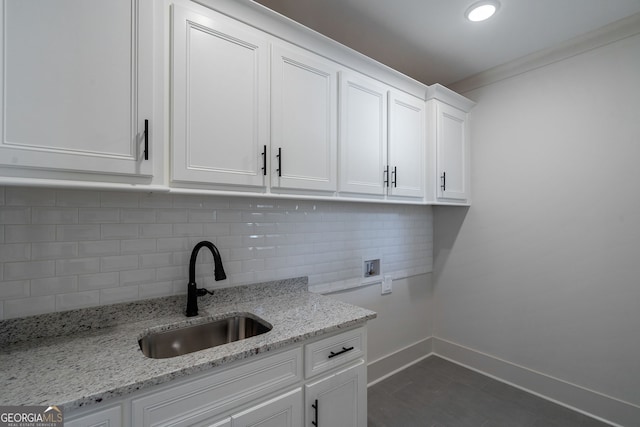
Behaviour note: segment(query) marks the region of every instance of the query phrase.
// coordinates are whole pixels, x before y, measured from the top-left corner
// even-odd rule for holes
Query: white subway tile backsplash
[[[0,224],[31,224],[31,209],[27,207],[3,207],[0,211]]]
[[[85,190],[57,190],[56,195],[56,206],[67,207],[100,207],[100,193],[95,191]]]
[[[85,209],[81,208],[79,211],[79,223],[84,224],[94,224],[117,223],[120,217],[120,209],[100,208],[91,208]]]
[[[96,290],[97,291],[84,291],[64,294],[56,295],[55,305],[56,303],[56,311],[62,311],[98,306],[100,303],[100,292]]]
[[[61,276],[80,274],[85,274],[99,272],[100,270],[100,258],[76,258],[72,259],[56,260],[55,267],[56,275]]]
[[[130,301],[139,300],[139,286],[127,286],[129,287],[106,288],[100,290],[100,304],[111,304]]]
[[[5,187],[5,204],[8,206],[54,206],[56,198],[55,195],[55,190],[47,188],[34,188],[12,187]]]
[[[2,300],[20,298],[28,297],[30,294],[30,284],[28,280],[23,280],[19,281],[6,281],[0,282],[0,299]]]
[[[22,314],[77,308],[186,292],[189,260],[193,246],[201,240],[209,240],[215,243],[221,253],[228,280],[214,282],[211,254],[205,249],[199,253],[196,274],[199,285],[214,288],[307,275],[313,288],[337,290],[361,285],[362,257],[374,253],[382,258],[384,273],[396,276],[428,273],[432,267],[432,216],[431,207],[226,197],[22,188],[18,190],[0,187],[0,203],[7,202],[0,210],[0,304],[0,318],[21,315],[17,312],[30,300],[36,305]]]
[[[81,257],[90,257],[103,256],[116,255],[120,253],[121,242],[118,240],[100,240],[96,241],[82,241],[77,243],[78,247],[78,255]]]
[[[4,300],[4,318],[7,319],[54,312],[55,310],[55,296],[52,295],[48,296],[42,296],[11,300]]]
[[[78,277],[79,290],[93,290],[106,288],[119,287],[119,272],[109,272],[107,273],[101,273],[82,275]]]
[[[112,256],[102,257],[100,260],[100,271],[104,272],[115,271],[119,271],[137,269],[139,265],[138,255],[121,255],[119,256]]]
[[[120,252],[123,254],[134,254],[155,252],[157,244],[156,243],[156,239],[128,239],[120,241]]]
[[[134,192],[135,193],[117,192],[100,192],[100,207],[114,207],[131,208],[135,208],[139,207],[139,194]]]
[[[36,224],[73,224],[78,223],[78,210],[74,208],[52,207],[33,207],[31,213],[31,223]]]
[[[31,259],[31,248],[29,244],[18,243],[16,244],[0,244],[0,262],[23,261],[27,261]]]
[[[100,226],[101,234],[101,239],[127,239],[134,238],[138,237],[139,227],[137,224],[104,224]]]
[[[55,276],[55,263],[52,261],[30,261],[28,262],[9,262],[4,264],[3,280],[10,280],[31,279],[36,278],[51,277]]]
[[[40,242],[55,241],[56,233],[56,226],[52,225],[4,225],[4,243],[19,243]]]
[[[46,295],[53,295],[74,292],[78,290],[78,281],[77,276],[69,276],[65,277],[54,277],[31,280],[31,296]]]
[[[73,241],[96,240],[100,239],[100,225],[58,225],[56,228],[56,241]]]

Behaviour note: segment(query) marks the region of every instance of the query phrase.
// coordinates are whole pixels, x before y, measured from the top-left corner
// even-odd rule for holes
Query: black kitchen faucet
[[[195,280],[195,266],[198,252],[203,247],[207,247],[212,253],[214,260],[214,279],[217,281],[226,279],[226,275],[222,264],[222,260],[219,252],[215,245],[208,241],[200,241],[194,248],[191,255],[189,266],[189,276],[187,300],[186,317],[198,316],[198,310],[197,297],[214,293],[204,288],[197,288]]]

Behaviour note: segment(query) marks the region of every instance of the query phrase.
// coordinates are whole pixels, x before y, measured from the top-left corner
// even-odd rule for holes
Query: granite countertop
[[[130,393],[257,354],[277,349],[315,336],[361,324],[376,317],[374,312],[307,291],[307,281],[305,277],[294,279],[216,290],[214,295],[199,298],[200,315],[188,319],[184,314],[186,295],[178,296],[7,320],[0,322],[0,405],[57,405],[69,410],[124,396]],[[137,341],[147,332],[170,329],[224,317],[234,313],[253,313],[272,325],[273,329],[267,333],[239,341],[168,359],[150,359],[142,354]]]

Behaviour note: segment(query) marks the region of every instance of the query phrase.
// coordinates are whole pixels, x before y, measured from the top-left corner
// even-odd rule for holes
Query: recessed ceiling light
[[[478,22],[483,21],[493,16],[498,9],[501,4],[496,0],[490,0],[488,1],[482,1],[475,3],[469,7],[465,13],[467,19],[473,22]]]

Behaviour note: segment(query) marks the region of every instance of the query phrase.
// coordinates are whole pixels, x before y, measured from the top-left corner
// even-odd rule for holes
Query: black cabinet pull
[[[149,143],[149,137],[148,139],[149,133],[149,120],[145,118],[144,125],[144,159],[148,161]]]
[[[394,187],[397,187],[397,167],[394,167],[394,169],[392,173],[393,174],[393,178],[392,183]]]
[[[328,357],[328,358],[332,358],[350,351],[355,349],[354,348],[353,346],[348,348],[342,347],[342,350],[338,352],[335,352],[331,351],[329,356]]]
[[[383,178],[384,178],[383,182],[383,186],[389,187],[389,168],[387,164],[387,166],[383,172]]]
[[[278,158],[278,169],[277,167],[278,176],[281,177],[281,166],[282,158],[281,151],[281,147],[278,148],[278,153],[276,157]]]
[[[446,172],[443,172],[442,176],[441,177],[442,182],[441,187],[442,191],[446,191]]]
[[[314,421],[312,421],[312,425],[316,427],[318,427],[318,401],[319,400],[315,399],[315,403],[311,405],[314,410]]]
[[[262,158],[263,156],[263,165],[262,169],[263,173],[263,176],[266,176],[267,172],[267,148],[265,144],[263,147]]]

